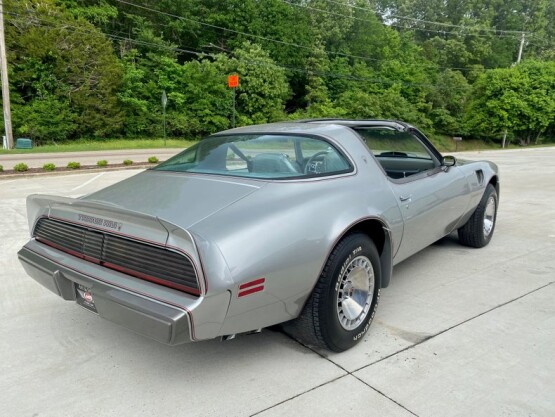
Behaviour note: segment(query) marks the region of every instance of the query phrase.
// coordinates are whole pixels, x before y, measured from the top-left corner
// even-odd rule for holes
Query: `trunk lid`
[[[265,183],[249,180],[168,172],[146,171],[142,173],[84,197],[80,201],[91,203],[105,204],[123,209],[141,213],[168,221],[184,229],[188,228],[259,189]]]

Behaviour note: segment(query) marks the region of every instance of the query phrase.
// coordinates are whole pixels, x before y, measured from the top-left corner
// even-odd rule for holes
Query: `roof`
[[[393,128],[400,131],[404,131],[412,127],[412,126],[406,123],[400,121],[394,120],[372,119],[359,120],[349,119],[331,119],[308,119],[296,121],[299,123],[322,124],[328,124],[332,123],[350,127],[355,127],[384,126]]]
[[[231,129],[217,133],[217,135],[247,133],[261,133],[265,132],[284,133],[326,134],[337,134],[345,131],[345,128],[360,126],[382,126],[389,127],[396,130],[404,131],[412,126],[402,122],[389,120],[363,120],[341,119],[305,119],[296,121],[264,124],[247,126]]]
[[[315,124],[291,122],[280,122],[276,123],[246,126],[232,129],[216,133],[216,135],[238,134],[245,133],[266,133],[270,132],[275,133],[288,133],[321,134],[330,135],[339,134],[342,132],[351,131],[345,127],[336,123]]]

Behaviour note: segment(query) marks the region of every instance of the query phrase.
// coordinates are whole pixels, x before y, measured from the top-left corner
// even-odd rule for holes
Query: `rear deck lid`
[[[137,175],[82,198],[81,201],[103,203],[164,219],[184,229],[188,229],[193,225],[252,193],[261,187],[265,183],[249,180],[219,177],[215,176],[151,171],[146,171]]]

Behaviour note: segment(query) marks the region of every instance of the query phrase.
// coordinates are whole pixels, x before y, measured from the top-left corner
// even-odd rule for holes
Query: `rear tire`
[[[284,330],[293,337],[305,344],[338,352],[346,350],[358,343],[368,331],[376,310],[379,298],[381,281],[381,271],[378,253],[374,244],[366,234],[354,233],[347,236],[339,242],[329,257],[318,281],[301,314],[297,319],[284,324]]]
[[[493,185],[488,184],[482,198],[475,211],[465,225],[458,229],[459,242],[464,245],[477,248],[481,248],[487,245],[490,241],[494,232],[497,215],[498,198],[497,193]]]

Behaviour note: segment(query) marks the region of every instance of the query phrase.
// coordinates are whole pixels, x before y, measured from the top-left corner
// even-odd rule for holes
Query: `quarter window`
[[[410,133],[406,132],[401,132],[388,128],[356,128],[356,130],[363,139],[386,173],[390,178],[399,179],[409,177],[435,168],[440,165],[418,138]]]

